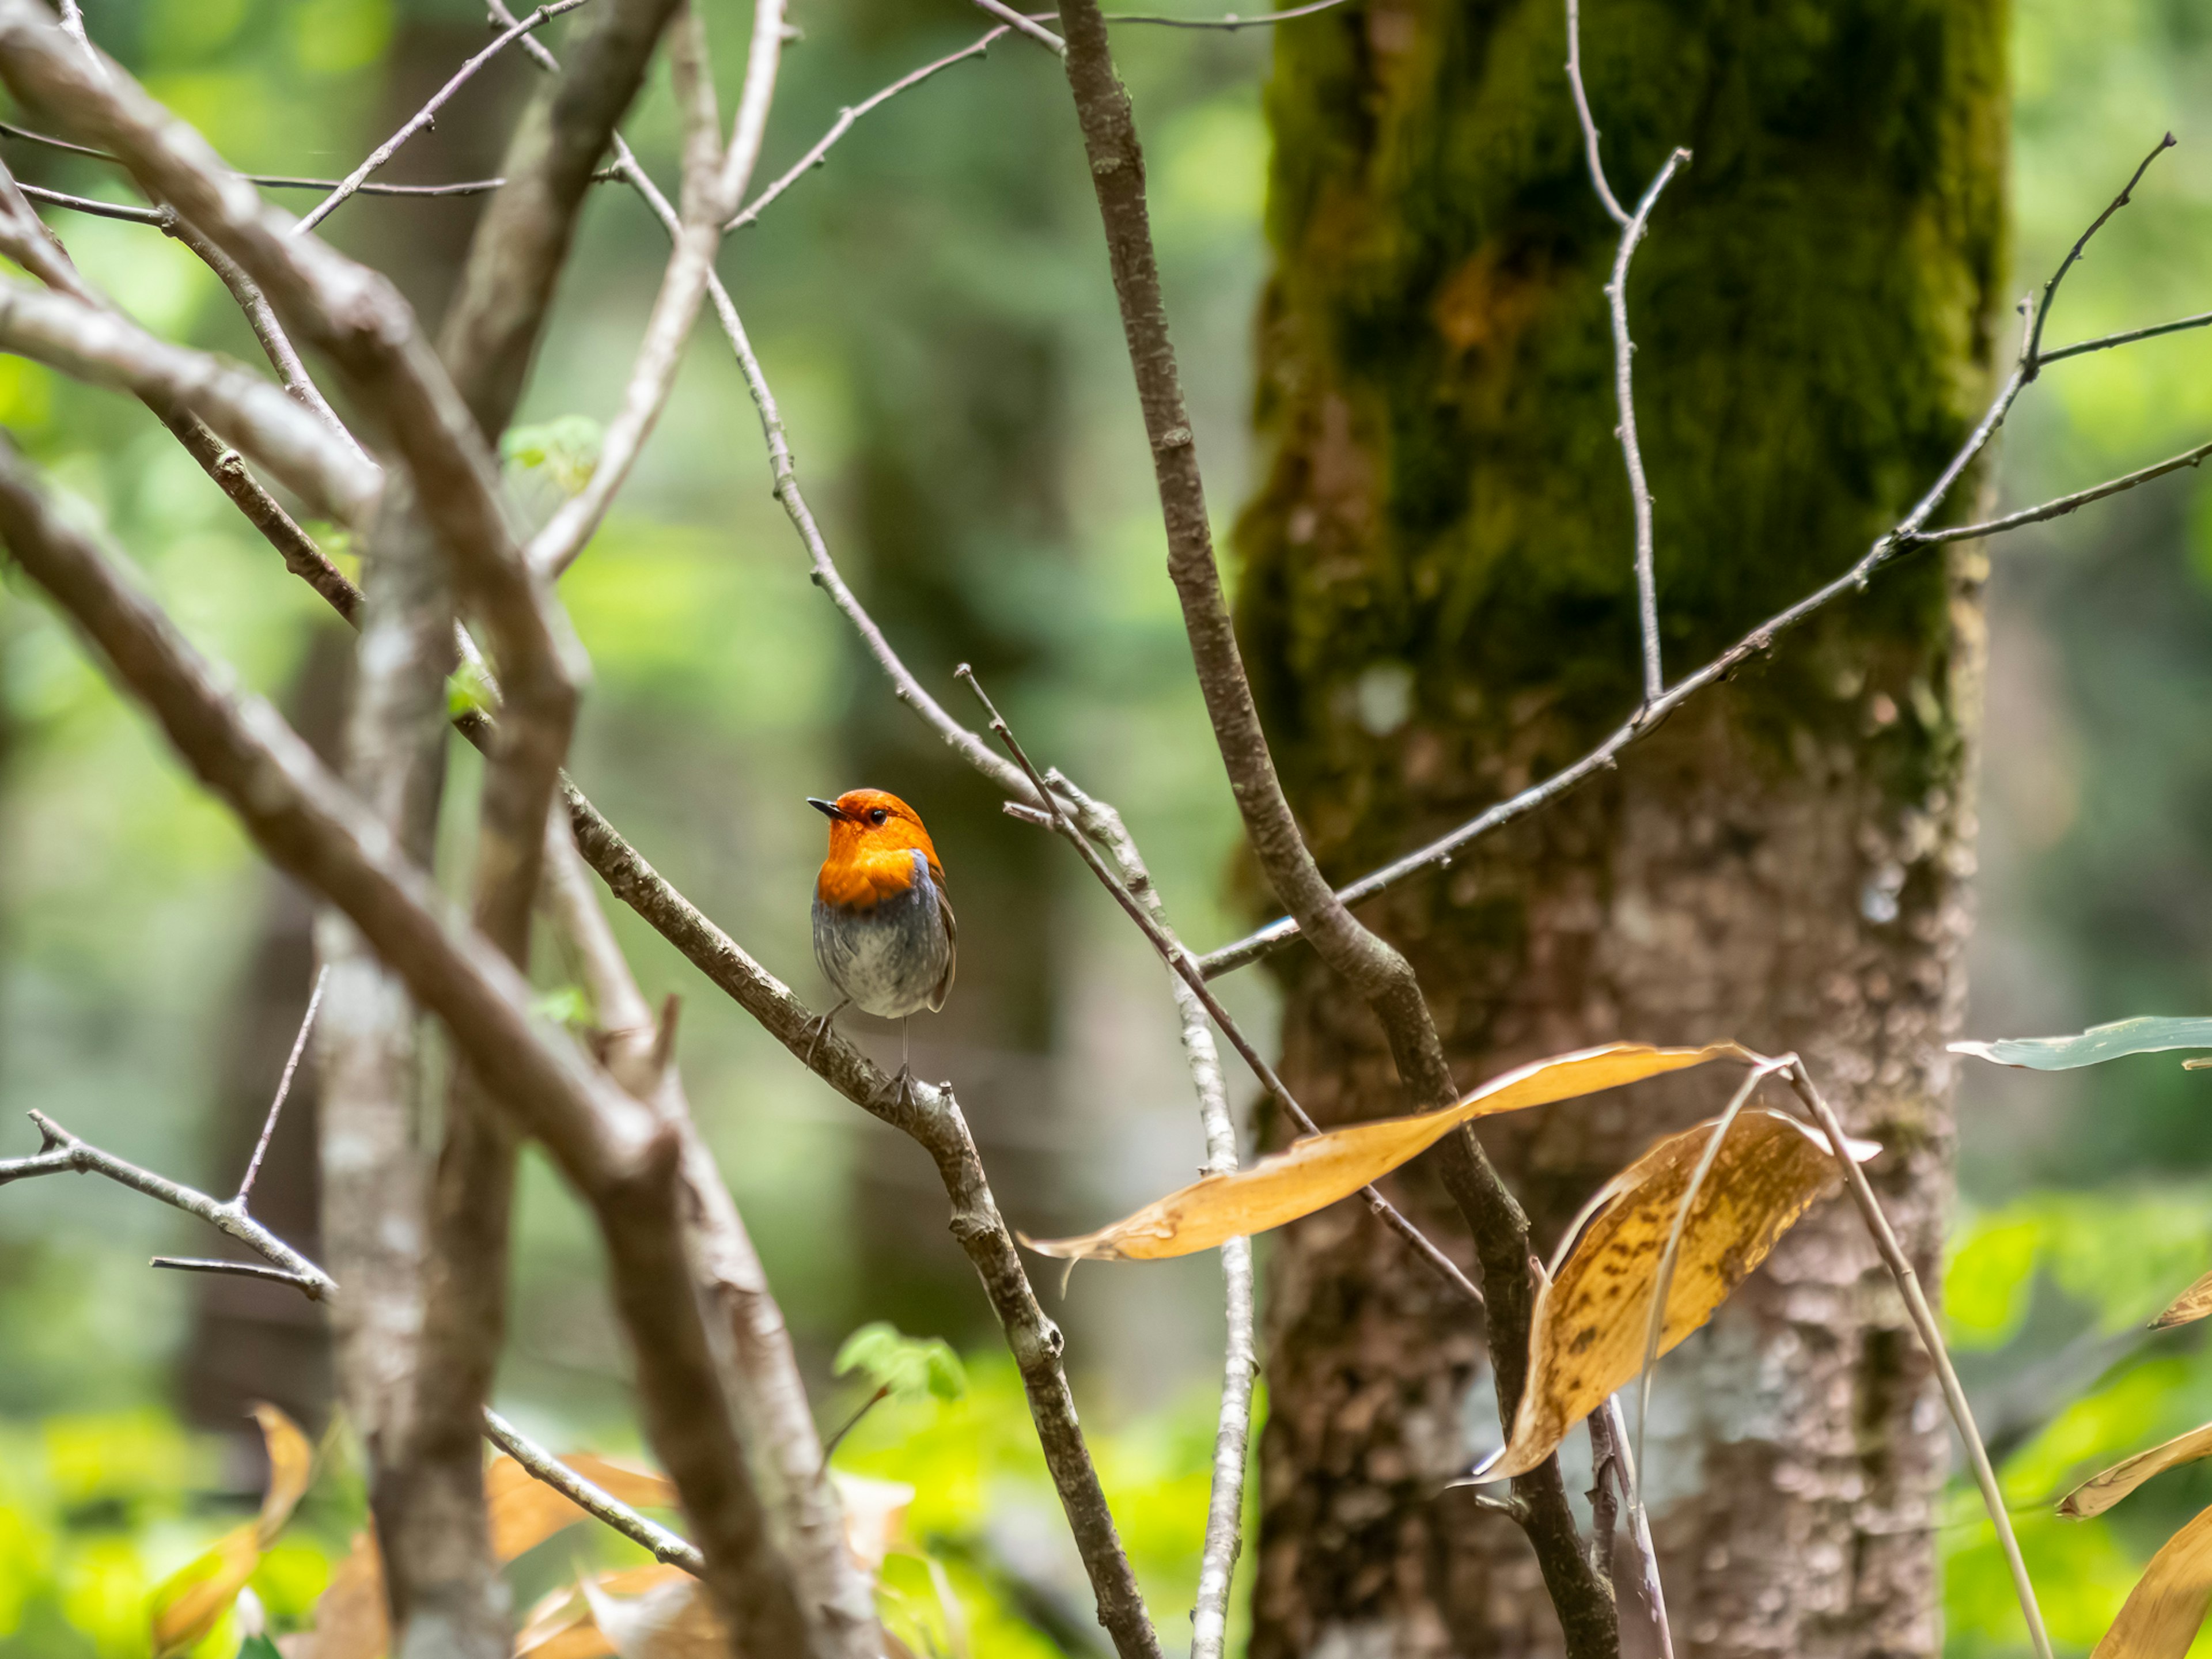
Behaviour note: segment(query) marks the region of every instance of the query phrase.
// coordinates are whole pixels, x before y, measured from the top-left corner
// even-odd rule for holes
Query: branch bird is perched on
[[[941,1010],[953,981],[957,953],[957,929],[943,872],[927,832],[914,811],[896,796],[877,789],[848,791],[833,801],[808,797],[808,803],[830,819],[828,854],[817,878],[812,909],[813,942],[818,966],[842,998],[823,1018],[815,1042],[846,1006],[902,1023],[901,1095],[910,1083],[907,1021],[915,1012]]]

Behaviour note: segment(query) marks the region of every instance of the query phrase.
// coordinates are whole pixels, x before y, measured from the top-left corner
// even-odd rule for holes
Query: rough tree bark
[[[1617,444],[1603,287],[1617,237],[1589,186],[1566,81],[1559,0],[1376,0],[1281,32],[1270,106],[1276,140],[1258,409],[1272,470],[1240,526],[1242,636],[1285,781],[1325,869],[1347,879],[1580,755],[1640,698],[1630,501]],[[1663,201],[1630,282],[1639,424],[1657,501],[1659,592],[1668,665],[1680,672],[1858,556],[1932,478],[1980,409],[2003,253],[2003,8],[1994,0],[1729,0],[1694,11],[1602,1],[1585,20],[1586,74],[1615,189],[1632,198],[1678,143],[1697,158]],[[1854,1129],[1885,1143],[1877,1184],[1931,1279],[1950,1167],[1948,1034],[1958,1006],[1979,641],[1975,550],[1887,575],[1638,749],[1616,774],[1363,912],[1415,961],[1464,1085],[1538,1054],[1618,1037],[1677,1042],[1724,1036],[1808,1055]],[[1657,1527],[1678,1648],[1701,1654],[1934,1654],[1933,1501],[1945,1468],[1944,1419],[1904,1312],[1847,1205],[1811,1216],[1713,1324],[1663,1367],[1649,1447]],[[1255,1657],[1557,1653],[1559,1634],[1517,1530],[1437,1486],[1498,1435],[1477,1329],[1358,1206],[1341,1205],[1284,1235],[1273,1259]],[[1708,1079],[1510,1118],[1483,1134],[1549,1247],[1582,1198],[1656,1136],[1714,1108]],[[1286,1080],[1324,1124],[1398,1109],[1401,1093],[1376,1024],[1301,945],[1287,955]],[[1404,1195],[1447,1234],[1450,1206],[1417,1170]]]

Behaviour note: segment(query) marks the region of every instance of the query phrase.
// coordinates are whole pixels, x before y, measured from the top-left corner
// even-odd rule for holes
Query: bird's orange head
[[[896,796],[878,789],[849,790],[832,801],[808,797],[808,803],[830,819],[828,854],[817,880],[817,893],[824,901],[846,908],[870,908],[879,900],[904,890],[912,884],[911,850],[923,853],[932,878],[942,889],[945,877],[928,834],[915,811]]]

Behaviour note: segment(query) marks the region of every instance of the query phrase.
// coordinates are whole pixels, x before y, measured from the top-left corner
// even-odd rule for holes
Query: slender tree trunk
[[[1241,527],[1243,635],[1286,780],[1325,867],[1348,878],[1577,757],[1640,698],[1630,505],[1618,444],[1604,296],[1617,235],[1590,191],[1566,82],[1559,0],[1383,0],[1282,31],[1270,106],[1277,140],[1270,216],[1279,267],[1264,301],[1260,412],[1273,469]],[[1632,202],[1676,143],[1696,158],[1662,204],[1630,283],[1639,421],[1656,498],[1665,660],[1677,675],[1853,559],[1911,504],[1964,434],[1986,391],[2002,250],[2003,7],[1993,0],[1841,0],[1778,9],[1728,0],[1698,11],[1595,0],[1585,21],[1586,73],[1614,190]],[[1972,832],[1966,784],[1980,662],[1977,550],[1900,569],[1675,720],[1603,781],[1366,911],[1416,962],[1465,1085],[1540,1054],[1616,1038],[1741,1041],[1805,1054],[1855,1130],[1883,1141],[1877,1185],[1931,1280],[1949,1174],[1949,1065]],[[1921,1349],[1845,1205],[1812,1214],[1714,1322],[1662,1366],[1649,1470],[1679,1653],[1932,1656],[1938,1649],[1933,1529],[1946,1433]],[[1437,1487],[1498,1436],[1476,1328],[1355,1205],[1288,1231],[1273,1257],[1255,1656],[1556,1654],[1560,1639],[1528,1552],[1511,1525]],[[1547,1249],[1587,1193],[1660,1133],[1717,1109],[1718,1079],[1689,1077],[1486,1127]],[[1324,1123],[1402,1109],[1387,1050],[1372,1023],[1303,950],[1285,957],[1287,1079]],[[1450,1208],[1419,1169],[1403,1179],[1406,1199],[1447,1231]],[[1624,1650],[1645,1638],[1625,1610]]]

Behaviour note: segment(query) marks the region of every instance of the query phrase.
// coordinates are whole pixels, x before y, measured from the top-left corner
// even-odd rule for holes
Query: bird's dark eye
[[[886,823],[890,815],[886,809],[878,807],[871,811],[868,814],[869,822],[874,826],[882,826]]]

